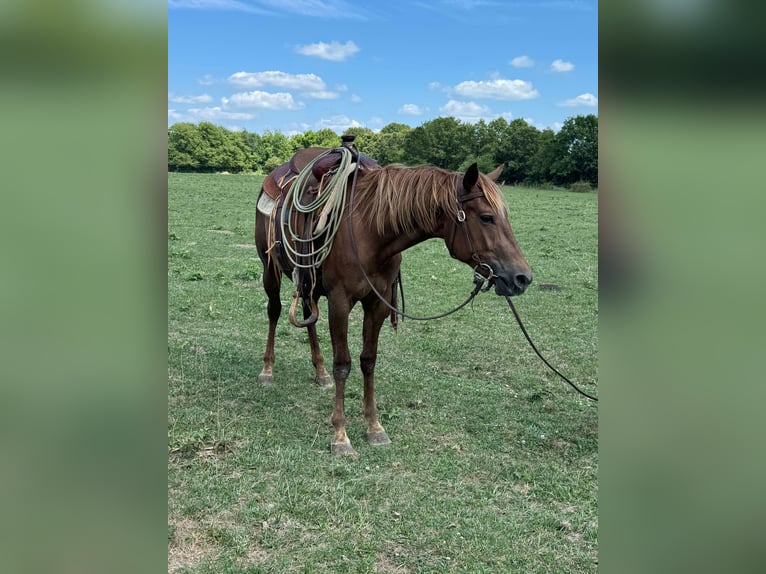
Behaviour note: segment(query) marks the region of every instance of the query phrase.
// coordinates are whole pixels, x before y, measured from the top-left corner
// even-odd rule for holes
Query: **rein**
[[[448,316],[462,309],[476,297],[479,292],[489,290],[496,276],[491,266],[481,261],[478,254],[474,251],[467,226],[463,226],[467,246],[471,252],[472,259],[478,263],[474,268],[474,279],[475,287],[465,301],[453,309],[442,314],[426,317],[418,317],[410,315],[390,304],[379,291],[375,288],[363,267],[359,256],[351,219],[358,168],[358,161],[353,173],[352,185],[349,194],[349,202],[348,223],[350,239],[352,250],[358,266],[371,289],[378,298],[382,302],[393,312],[401,316],[412,320],[423,321],[438,319]],[[598,398],[589,394],[582,390],[553,366],[539,351],[529,335],[509,295],[505,298],[524,336],[533,350],[543,363],[581,395],[597,403]],[[479,191],[457,198],[459,209],[457,219],[454,223],[448,248],[451,256],[455,258],[453,251],[455,237],[459,224],[464,222],[466,217],[465,213],[462,209],[462,203],[483,196],[483,192]],[[490,274],[487,278],[478,271],[485,266]]]
[[[464,302],[451,310],[437,315],[422,317],[413,316],[391,305],[379,291],[375,288],[363,267],[358,252],[358,247],[355,239],[351,217],[353,212],[354,195],[357,177],[358,167],[358,161],[354,170],[349,197],[348,223],[350,239],[352,250],[358,266],[371,289],[382,303],[383,302],[390,310],[398,315],[411,320],[420,321],[425,321],[439,319],[453,314],[468,305],[478,294],[481,291],[485,281],[491,280],[494,274],[490,266],[479,262],[474,269],[474,279],[475,287]],[[487,267],[490,271],[491,277],[487,278],[478,272],[478,269],[483,266]],[[461,209],[462,217],[459,222],[465,221],[465,214]],[[486,291],[491,287],[491,283],[483,290]],[[466,237],[470,243],[466,229]]]

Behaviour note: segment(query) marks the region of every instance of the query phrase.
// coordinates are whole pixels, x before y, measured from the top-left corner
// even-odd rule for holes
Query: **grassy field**
[[[361,410],[361,308],[352,311],[349,340],[354,363],[347,387],[348,432],[360,458],[330,456],[332,392],[315,387],[306,334],[289,325],[285,310],[277,333],[274,387],[263,388],[257,384],[266,337],[266,298],[260,285],[261,266],[252,243],[255,201],[261,177],[237,175],[168,174],[168,565],[171,572],[220,573],[237,572],[367,572],[564,573],[597,572],[597,408],[548,371],[528,347],[504,300],[490,292],[481,294],[472,306],[448,318],[432,322],[403,321],[397,334],[386,324],[380,338],[376,388],[381,420],[393,442],[387,447],[372,447],[363,439],[366,427]],[[515,303],[538,347],[554,365],[592,394],[597,394],[598,292],[597,257],[597,195],[505,187],[513,229],[535,274],[535,283]],[[431,240],[404,253],[403,274],[408,311],[419,315],[446,310],[463,300],[472,288],[470,269],[450,259],[442,241]],[[324,303],[318,329],[328,367],[332,364]],[[292,286],[285,282],[282,301],[289,302]],[[560,289],[540,289],[540,284],[556,284]]]

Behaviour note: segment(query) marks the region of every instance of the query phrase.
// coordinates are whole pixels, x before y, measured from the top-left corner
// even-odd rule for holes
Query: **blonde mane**
[[[388,226],[396,233],[410,233],[419,227],[431,233],[437,228],[439,211],[455,219],[458,211],[456,197],[458,186],[462,189],[462,174],[431,166],[408,167],[396,164],[392,164],[366,173],[363,177],[358,179],[355,192],[354,205],[355,211],[382,235]],[[478,186],[483,192],[493,211],[504,217],[506,212],[502,196],[498,188],[490,178],[480,173]]]

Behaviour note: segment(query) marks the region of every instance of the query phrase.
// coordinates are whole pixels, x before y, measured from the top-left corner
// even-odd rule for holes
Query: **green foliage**
[[[380,130],[374,142],[368,147],[360,148],[360,151],[374,158],[382,165],[386,165],[394,163],[404,163],[405,159],[405,155],[404,144],[407,137],[412,128],[406,124],[394,123],[390,123]]]
[[[507,183],[517,183],[525,181],[531,178],[533,159],[538,150],[540,143],[540,134],[539,130],[522,119],[515,119],[509,123],[506,129],[501,133],[497,148],[496,156],[498,163],[502,163],[506,166],[500,178]]]
[[[410,164],[430,164],[447,169],[456,170],[462,165],[470,154],[472,146],[473,129],[470,124],[465,124],[452,117],[441,117],[426,122],[408,133],[404,143],[404,149],[405,161]]]
[[[355,147],[361,152],[368,153],[364,151],[373,147],[377,136],[371,129],[362,127],[353,127],[345,130],[344,135],[355,135]],[[335,145],[340,145],[340,137]]]
[[[567,119],[562,128],[555,136],[555,158],[551,165],[551,171],[553,178],[557,183],[568,184],[581,180],[588,181],[593,187],[598,187],[598,119],[595,115],[591,114],[586,116],[577,116]]]
[[[325,128],[318,131],[309,130],[303,133],[293,135],[290,139],[290,143],[294,151],[309,147],[323,147],[328,148],[337,147],[341,142],[339,135],[329,128]]]
[[[382,165],[394,163],[414,164],[430,164],[452,170],[463,170],[475,161],[485,174],[502,163],[505,167],[499,181],[511,184],[525,183],[538,186],[547,183],[563,186],[586,180],[593,188],[598,186],[598,117],[592,115],[569,117],[558,134],[549,129],[541,131],[520,118],[510,122],[501,117],[487,123],[483,119],[474,124],[464,123],[452,117],[439,117],[414,128],[402,123],[390,123],[377,133],[366,127],[348,128],[345,133],[356,135],[355,145],[359,151],[374,158]],[[196,124],[178,123],[168,128],[168,170],[208,172],[218,171],[267,173],[288,160],[295,151],[308,147],[335,147],[341,144],[340,135],[329,129],[311,130],[288,137],[279,132],[268,131],[261,135],[245,131],[233,132],[209,122]]]
[[[545,129],[540,134],[538,140],[538,147],[530,161],[528,181],[538,184],[552,182],[551,167],[556,159],[556,136],[552,129]]]
[[[253,211],[262,177],[168,174],[168,251],[189,253],[189,257],[168,258],[168,469],[167,509],[169,570],[192,573],[251,572],[537,572],[579,574],[598,570],[598,410],[547,371],[527,346],[504,301],[491,292],[478,295],[471,307],[434,322],[401,321],[398,334],[386,325],[382,331],[376,370],[378,409],[393,443],[387,447],[372,447],[364,441],[365,423],[361,413],[362,379],[357,358],[361,350],[362,315],[358,305],[350,315],[349,342],[354,363],[347,387],[348,430],[360,459],[336,459],[329,454],[333,392],[316,388],[305,331],[288,325],[285,309],[277,331],[275,385],[267,389],[256,384],[267,334],[266,298],[259,283],[261,265],[252,247]],[[535,274],[535,283],[515,302],[536,344],[551,362],[589,391],[597,393],[598,295],[597,238],[598,195],[505,187],[514,232]],[[463,300],[472,287],[470,268],[450,258],[443,241],[430,240],[405,251],[402,270],[409,311],[420,315],[443,311]],[[317,329],[327,365],[332,365],[326,303],[322,301]],[[284,279],[281,299],[288,305],[293,285]],[[540,284],[557,284],[560,291],[539,289]],[[186,281],[195,272],[206,279]]]

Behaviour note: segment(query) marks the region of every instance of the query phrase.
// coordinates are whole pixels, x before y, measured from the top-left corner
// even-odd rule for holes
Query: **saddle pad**
[[[267,193],[262,193],[259,198],[257,204],[257,208],[263,215],[270,216],[276,203],[275,199],[272,199]]]

